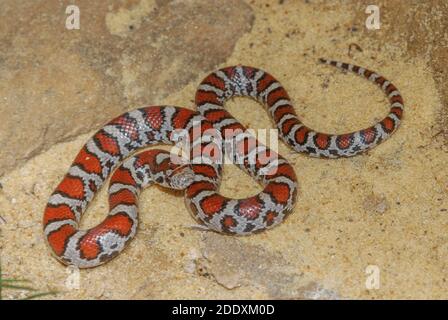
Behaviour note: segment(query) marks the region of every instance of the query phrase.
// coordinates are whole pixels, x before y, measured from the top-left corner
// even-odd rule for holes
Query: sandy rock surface
[[[446,231],[448,226],[448,114],[447,25],[448,5],[443,1],[376,1],[381,10],[381,29],[368,31],[365,26],[367,1],[227,1],[224,7],[220,1],[193,0],[189,1],[136,0],[122,1],[77,1],[81,11],[81,30],[66,30],[65,3],[58,1],[4,1],[0,2],[0,112],[2,116],[0,170],[0,262],[4,276],[29,279],[40,291],[57,290],[56,298],[107,299],[148,299],[259,298],[314,299],[447,298],[448,250]],[[297,205],[288,220],[272,230],[248,237],[230,237],[190,228],[195,223],[184,206],[182,195],[153,187],[144,191],[140,199],[140,226],[136,237],[122,254],[104,266],[79,272],[61,265],[52,256],[44,241],[41,222],[43,211],[49,196],[86,140],[107,120],[125,111],[149,104],[174,104],[194,109],[193,101],[197,85],[210,71],[226,65],[247,64],[267,70],[280,80],[293,100],[297,112],[307,125],[317,130],[340,133],[363,128],[382,118],[387,113],[388,103],[380,90],[367,81],[316,63],[320,56],[358,64],[381,73],[399,88],[405,100],[404,122],[392,138],[366,154],[349,159],[331,160],[314,159],[294,152],[281,142],[278,150],[295,168],[300,187]],[[247,99],[236,99],[226,104],[231,113],[249,128],[273,128],[269,117],[260,105]],[[253,194],[261,188],[234,166],[225,166],[222,188],[223,195],[241,198]],[[89,208],[82,222],[82,227],[90,227],[101,221],[107,212],[106,190],[102,190]],[[379,271],[379,289],[369,287],[371,270]],[[2,298],[21,298],[24,292],[5,290]]]

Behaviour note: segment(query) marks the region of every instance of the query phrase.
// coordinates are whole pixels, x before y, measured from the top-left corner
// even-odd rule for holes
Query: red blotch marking
[[[163,122],[163,116],[162,111],[160,107],[149,107],[145,109],[146,116],[146,120],[150,125],[154,129],[158,130],[160,129]]]
[[[276,89],[275,89],[269,93],[268,97],[267,98],[267,103],[270,108],[277,100],[281,99],[288,99],[289,101],[289,98],[284,88],[280,87]]]
[[[207,102],[213,103],[216,104],[221,105],[221,104],[218,97],[216,93],[211,91],[206,91],[198,90],[196,94],[196,102],[197,104],[201,104]]]
[[[330,140],[329,138],[331,138],[326,134],[318,133],[315,137],[315,142],[318,147],[323,150],[328,148]]]
[[[96,134],[94,138],[98,141],[102,150],[112,155],[119,155],[120,153],[119,147],[116,141],[112,138],[106,135],[102,132],[100,132]]]
[[[265,187],[264,191],[272,195],[275,200],[280,203],[285,204],[289,198],[290,191],[289,187],[285,184],[283,184],[271,182]]]
[[[243,74],[248,78],[252,78],[254,75],[258,70],[258,69],[251,67],[243,67]]]
[[[212,166],[210,165],[193,165],[193,170],[195,174],[199,174],[203,175],[207,177],[215,178],[216,177],[216,173]]]
[[[235,227],[237,224],[236,220],[233,217],[229,216],[225,216],[222,221],[222,224],[225,229],[229,229],[231,227]]]
[[[373,73],[371,70],[365,69],[364,76],[367,78],[369,78]]]
[[[381,123],[386,132],[390,132],[393,131],[395,125],[393,120],[391,118],[387,117],[385,119],[381,121]]]
[[[392,109],[391,107],[391,112],[395,114],[398,118],[399,119],[403,118],[402,117],[402,115],[403,111],[402,108],[397,107],[393,107]]]
[[[76,157],[74,161],[74,163],[81,165],[84,169],[86,171],[90,173],[101,174],[102,172],[102,167],[100,161],[96,156],[91,154],[87,151],[86,147],[83,147]]]
[[[295,132],[295,141],[300,144],[302,144],[306,141],[307,135],[308,134],[310,130],[307,128],[308,127],[302,126]]]
[[[206,215],[210,216],[216,213],[217,212],[221,211],[225,202],[225,198],[220,195],[216,194],[204,198],[201,202],[201,207],[203,211]]]
[[[98,244],[98,238],[107,233],[113,231],[117,233],[121,236],[126,236],[130,233],[133,224],[131,219],[125,214],[116,214],[116,215],[108,217],[99,225],[96,227],[91,229],[85,236],[81,238],[78,245],[81,253],[81,257],[89,260],[96,259],[101,250],[101,248]]]
[[[398,102],[402,104],[403,106],[403,100],[401,96],[399,95],[395,95],[397,96],[394,96],[390,98],[390,101],[393,105],[393,103]]]
[[[121,115],[114,119],[109,122],[110,125],[119,125],[125,127],[133,127],[133,123],[130,119],[125,117],[126,116]]]
[[[381,85],[383,85],[386,80],[384,77],[381,76],[379,77],[374,81],[378,84]]]
[[[299,122],[298,120],[294,118],[291,118],[283,122],[282,127],[282,131],[283,135],[287,136],[293,125],[298,124]]]
[[[345,149],[349,148],[352,143],[353,139],[353,134],[345,134],[337,137],[336,141],[339,148],[341,149]]]
[[[293,168],[288,164],[285,163],[278,166],[278,167],[272,170],[276,172],[268,173],[267,178],[272,178],[280,176],[285,176],[295,182],[297,180],[296,175]]]
[[[264,219],[267,225],[269,226],[273,224],[276,217],[277,217],[278,213],[270,211],[266,214]]]
[[[138,167],[144,166],[146,164],[150,165],[155,163],[156,161],[157,154],[164,153],[158,150],[148,150],[137,155],[136,157],[135,166]]]
[[[372,143],[375,139],[376,134],[376,130],[372,127],[361,131],[361,135],[363,136],[365,143]]]
[[[201,84],[209,84],[214,86],[220,89],[221,90],[225,90],[225,83],[222,79],[218,77],[214,74],[210,74],[208,77],[203,80]]]
[[[212,183],[204,181],[205,182],[200,181],[202,182],[195,182],[190,185],[187,189],[187,197],[191,198],[195,196],[200,192],[205,190],[209,190],[210,191],[215,190],[215,186]]]
[[[43,223],[45,227],[50,221],[57,221],[70,219],[71,220],[76,221],[76,217],[74,212],[66,205],[61,205],[57,207],[53,207],[47,206],[44,213]]]
[[[114,125],[124,125],[124,126],[128,125],[129,121],[129,120],[124,117],[124,116],[120,116],[116,118],[109,122],[109,124]]]
[[[155,173],[168,170],[169,168],[173,169],[179,166],[175,163],[180,163],[175,161],[180,161],[180,158],[176,156],[171,159],[171,156],[165,159],[161,162],[157,162],[157,156],[162,153],[169,154],[169,152],[160,150],[149,150],[141,153],[137,155],[136,161],[134,166],[138,168],[142,167],[147,164],[151,169],[151,171]]]
[[[122,127],[126,132],[129,137],[134,140],[138,139],[139,136],[138,131],[133,122],[133,121],[123,116],[121,116],[111,121],[110,124],[114,125],[118,125]]]
[[[211,123],[215,123],[220,121],[223,119],[231,117],[226,110],[213,110],[206,113],[205,116],[207,120],[213,122]]]
[[[107,232],[110,230],[112,230],[116,231],[119,235],[123,236],[127,236],[131,231],[131,230],[133,223],[129,216],[127,214],[123,213],[121,214],[115,214],[117,215],[107,217],[100,225],[99,228],[100,228]]]
[[[57,256],[61,256],[64,252],[67,241],[72,235],[76,233],[76,229],[73,226],[69,225],[65,225],[55,231],[50,233],[47,238],[49,244]]]
[[[201,132],[202,133],[211,129],[214,130],[213,124],[207,121],[205,122],[201,122],[201,128],[200,126]]]
[[[84,185],[81,179],[76,177],[74,177],[66,176],[61,182],[57,188],[56,190],[68,195],[69,197],[79,199],[83,199],[84,197]]]
[[[255,196],[250,198],[242,200],[239,201],[239,209],[240,215],[248,219],[252,220],[257,218],[262,208],[262,204],[260,203],[258,198]]]
[[[219,132],[215,129],[214,128],[212,123],[208,121],[204,121],[196,122],[196,119],[193,123],[193,124],[188,131],[188,137],[190,142],[192,142],[200,138],[201,138],[206,132],[208,136],[219,137]],[[192,115],[193,116],[189,118],[185,118],[185,119],[183,123],[186,127],[187,122],[194,116]],[[183,129],[185,128],[179,127],[175,129]],[[175,125],[182,125],[182,123],[178,124]]]
[[[225,125],[227,126],[221,128],[221,133],[224,139],[231,139],[234,135],[235,137],[235,132],[239,133],[245,131],[245,128],[239,123],[232,123],[234,124]]]
[[[293,107],[290,105],[284,105],[279,107],[278,107],[274,113],[274,118],[275,122],[279,122],[284,115],[287,114],[291,114],[295,115],[295,111]]]
[[[126,204],[131,205],[136,204],[137,200],[134,194],[130,191],[126,189],[123,189],[109,196],[109,201],[110,209],[112,209],[121,204]]]
[[[88,234],[83,237],[79,244],[80,256],[85,259],[90,260],[97,258],[97,257],[101,250],[101,248],[97,242],[96,241],[98,236],[102,234],[89,232]]]
[[[178,111],[174,116],[172,120],[173,125],[174,129],[185,129],[185,128],[187,124],[193,116],[194,112],[190,110],[182,108],[183,109],[178,109]]]
[[[392,92],[398,89],[391,83],[389,83],[389,84],[386,88],[386,94],[388,95]]]
[[[260,80],[258,81],[257,85],[257,89],[259,93],[260,93],[266,89],[269,85],[275,81],[275,80],[270,74],[266,73],[265,73],[264,77]]]
[[[235,67],[231,66],[233,67],[226,67],[221,69],[221,73],[222,72],[226,74],[228,78],[233,78],[236,72]]]
[[[110,182],[110,184],[116,183],[120,183],[124,184],[136,186],[136,183],[134,179],[131,175],[129,171],[120,167],[120,168],[117,169],[112,176]]]

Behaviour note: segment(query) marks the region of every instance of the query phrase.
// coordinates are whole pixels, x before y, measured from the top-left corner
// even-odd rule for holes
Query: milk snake
[[[374,147],[391,135],[399,125],[403,110],[403,100],[396,87],[383,77],[372,71],[350,64],[321,59],[321,62],[358,74],[377,84],[386,94],[391,104],[390,113],[381,121],[366,129],[346,134],[334,135],[316,132],[305,126],[298,118],[286,91],[274,77],[262,70],[245,66],[226,67],[210,74],[200,84],[196,94],[197,112],[184,108],[169,106],[151,106],[130,111],[112,120],[88,140],[76,157],[68,172],[51,196],[45,210],[43,222],[45,237],[57,259],[65,264],[85,268],[97,266],[110,260],[123,250],[136,233],[138,221],[137,213],[138,195],[141,189],[153,183],[176,189],[185,189],[185,201],[193,216],[209,229],[223,233],[243,235],[261,231],[279,224],[292,210],[297,196],[297,182],[293,168],[284,158],[260,143],[252,136],[246,132],[244,127],[224,109],[224,102],[235,96],[250,96],[265,106],[277,126],[281,139],[297,151],[311,156],[328,158],[349,157]],[[234,162],[265,187],[262,192],[245,199],[229,199],[218,194],[222,170],[222,157],[228,141],[233,141],[234,152],[232,156]],[[96,193],[113,171],[109,188],[109,214],[101,224],[88,230],[79,230],[78,225],[84,212]],[[187,137],[189,160],[186,164],[163,150],[146,151],[127,159],[136,150],[158,143],[172,144],[182,137]]]

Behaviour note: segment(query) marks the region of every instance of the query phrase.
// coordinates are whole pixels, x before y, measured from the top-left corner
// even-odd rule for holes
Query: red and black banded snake
[[[386,93],[391,105],[390,112],[383,120],[368,128],[346,134],[335,135],[316,132],[304,125],[297,116],[287,92],[275,78],[263,70],[245,66],[226,67],[211,73],[199,85],[196,95],[197,112],[185,108],[170,106],[153,106],[141,108],[122,114],[108,123],[88,140],[76,157],[69,170],[50,197],[44,213],[43,224],[45,238],[58,260],[65,264],[82,268],[95,267],[108,261],[121,252],[136,234],[138,222],[138,195],[141,189],[153,183],[176,189],[185,189],[185,201],[193,216],[209,229],[223,233],[243,235],[261,231],[279,224],[292,212],[296,199],[298,188],[294,170],[287,160],[257,141],[224,107],[225,102],[235,96],[251,97],[265,106],[277,127],[283,141],[297,151],[316,157],[331,158],[350,157],[372,148],[389,137],[399,126],[403,111],[403,99],[395,86],[379,74],[354,65],[322,59],[321,62],[358,74],[375,83]],[[222,169],[223,141],[234,141],[236,150],[235,163],[261,184],[264,189],[256,195],[243,199],[230,199],[219,194]],[[110,213],[99,225],[87,230],[79,230],[79,221],[96,193],[110,175],[109,198]],[[179,140],[179,130],[188,133],[190,161],[173,163],[170,153],[160,150],[151,150],[129,157],[135,151],[158,143],[173,144]],[[219,144],[211,137],[214,130],[222,139]],[[199,134],[193,134],[196,129]]]

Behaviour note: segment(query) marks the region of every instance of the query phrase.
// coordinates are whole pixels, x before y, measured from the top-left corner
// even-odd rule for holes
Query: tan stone
[[[130,1],[121,3],[102,1],[94,2],[85,0],[77,2],[80,12],[80,30],[69,30],[65,29],[65,8],[60,1],[18,3],[14,1],[3,1],[0,5],[0,18],[2,25],[0,36],[0,111],[2,117],[0,175],[56,143],[99,126],[120,113],[143,105],[164,104],[163,98],[197,78],[198,74],[212,69],[228,57],[239,37],[250,29],[253,18],[250,8],[240,0],[230,0],[224,8],[218,2],[202,1],[179,2],[163,1]],[[196,16],[208,19],[192,19]],[[190,104],[189,99],[182,104]]]

